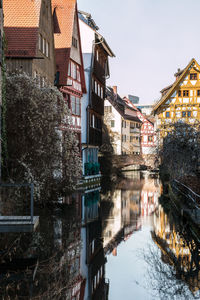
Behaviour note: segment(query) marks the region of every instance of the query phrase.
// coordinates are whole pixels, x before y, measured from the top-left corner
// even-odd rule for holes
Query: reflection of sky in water
[[[120,244],[117,249],[117,257],[112,255],[112,254],[108,256],[108,261],[106,265],[106,277],[110,279],[109,300],[141,300],[145,299],[152,300],[161,299],[152,295],[151,297],[151,290],[146,288],[148,287],[147,278],[147,264],[142,256],[144,250],[149,244],[151,240],[152,242],[150,231],[151,230],[150,223],[146,222],[142,227],[141,231],[135,232],[127,241]]]

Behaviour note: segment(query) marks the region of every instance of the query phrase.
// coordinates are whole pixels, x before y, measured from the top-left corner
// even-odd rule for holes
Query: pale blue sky
[[[91,13],[94,20],[100,28],[99,32],[105,37],[108,43],[115,54],[116,58],[110,59],[110,65],[111,77],[108,81],[108,85],[118,85],[118,91],[122,96],[132,94],[139,96],[141,103],[149,104],[160,97],[160,90],[174,81],[174,74],[178,68],[184,68],[193,57],[200,63],[200,0],[78,0],[78,8]]]

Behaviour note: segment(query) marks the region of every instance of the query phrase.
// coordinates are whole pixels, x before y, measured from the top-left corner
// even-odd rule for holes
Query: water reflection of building
[[[145,177],[143,180],[143,186],[141,192],[141,215],[144,216],[148,216],[152,214],[155,210],[158,205],[158,199],[160,195],[160,185],[159,180],[160,179],[156,178]]]
[[[187,228],[180,225],[180,223],[175,223],[171,214],[170,217],[165,213],[163,208],[160,205],[154,217],[154,230],[152,233],[152,237],[154,241],[161,250],[163,262],[171,265],[175,268],[176,272],[176,277],[181,279],[186,282],[190,289],[193,293],[200,289],[200,260],[199,251],[200,243],[194,238],[192,233],[189,227]]]
[[[112,194],[112,196],[110,192],[104,196],[105,201],[107,196],[108,202],[112,203],[112,205],[109,214],[103,214],[102,218],[103,230],[103,235],[105,252],[112,252],[115,256],[117,252],[116,249],[119,243],[123,240],[127,240],[133,233],[141,228],[142,217],[151,215],[155,210],[158,204],[158,198],[160,195],[160,186],[158,178],[151,178],[147,172],[147,176],[141,178],[141,172],[134,171],[124,173],[125,179],[121,180],[117,187]]]
[[[80,273],[81,236],[81,210],[79,209],[78,196],[76,196],[77,201],[69,206],[63,208],[56,213],[48,209],[39,211],[41,218],[40,226],[35,233],[13,234],[0,235],[0,246],[2,250],[0,257],[1,259],[0,269],[1,267],[0,292],[2,299],[30,299],[34,298],[41,299],[64,299],[69,300],[76,299],[80,299],[84,284],[84,280]],[[2,264],[2,257],[5,259]]]
[[[106,300],[108,293],[108,285],[105,279],[105,265],[106,261],[103,248],[102,237],[102,227],[99,213],[100,197],[99,190],[98,189],[85,192],[82,197],[82,220],[81,237],[82,241],[81,260],[81,273],[85,281],[84,297],[81,299],[88,300]]]
[[[141,226],[140,221],[140,193],[141,189],[140,178],[140,174],[139,172],[129,172],[127,177],[118,184],[117,189],[114,190],[112,194],[107,195],[107,198],[111,198],[107,202],[113,203],[112,204],[108,215],[102,212],[103,237],[103,241],[104,249],[105,253],[113,252],[113,255],[117,255],[117,247],[119,243],[124,240],[128,239],[134,231],[138,230]],[[106,195],[104,196],[104,201],[106,201]],[[132,177],[133,173],[134,173],[134,180]]]

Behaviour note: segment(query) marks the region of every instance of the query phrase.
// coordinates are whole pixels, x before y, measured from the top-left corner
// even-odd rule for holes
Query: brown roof
[[[60,72],[59,83],[61,85],[66,85],[66,80],[68,71],[68,65],[70,57],[70,52],[72,44],[72,39],[74,22],[74,18],[76,11],[76,0],[52,0],[53,19],[54,23],[54,35],[55,49],[56,69]]]
[[[3,2],[4,16],[4,26],[7,27],[37,27],[39,26],[39,22],[41,3],[42,0],[4,0]]]
[[[54,34],[55,46],[56,49],[69,48],[71,48],[72,42],[73,27],[74,23],[74,18],[76,7],[76,0],[52,0],[52,9],[56,20],[57,17],[57,23],[58,21],[57,27],[59,27],[59,29],[60,33],[56,33]]]
[[[36,46],[38,39],[38,31],[40,15],[41,1],[43,0],[4,0],[4,25],[5,35],[7,43],[7,47],[6,56],[13,57],[32,57],[36,55]]]
[[[136,111],[133,108],[129,107],[126,103],[119,95],[114,93],[113,88],[109,87],[107,87],[106,90],[107,99],[113,106],[124,119],[137,122],[139,123],[143,123],[142,122],[137,116],[133,116],[128,114],[125,114],[125,109],[127,108],[133,111]]]
[[[160,91],[162,93],[168,90],[172,87],[173,84],[170,85],[164,88]]]

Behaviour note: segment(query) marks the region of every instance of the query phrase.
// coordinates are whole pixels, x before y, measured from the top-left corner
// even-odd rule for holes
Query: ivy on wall
[[[5,50],[6,46],[5,35],[3,35],[3,41],[2,46],[3,44],[2,59],[2,98],[1,117],[1,158],[1,164],[4,168],[5,167],[7,158],[8,158],[7,147],[7,143],[6,124],[6,74],[5,55]]]

